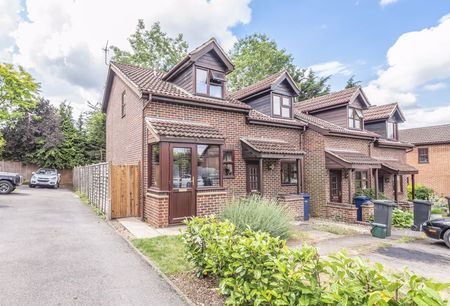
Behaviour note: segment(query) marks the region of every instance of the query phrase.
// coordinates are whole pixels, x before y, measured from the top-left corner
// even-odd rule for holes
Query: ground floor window
[[[205,187],[220,186],[220,146],[216,145],[197,145],[197,175],[198,179],[197,184],[198,187]]]
[[[230,178],[234,177],[234,151],[232,150],[224,150],[223,153],[223,165],[224,177],[226,178]]]
[[[297,177],[298,168],[297,170],[297,162],[295,161],[283,161],[285,162],[281,162],[281,184],[284,185],[297,184],[298,180]]]
[[[155,143],[157,144],[151,144],[149,147],[149,169],[148,186],[151,187],[158,187],[158,189],[161,185],[160,170],[160,147],[159,143]]]
[[[355,184],[356,188],[361,189],[367,189],[368,187],[368,172],[366,171],[356,171],[355,174]]]
[[[403,177],[401,174],[399,177],[399,192],[401,193],[405,192],[404,191]]]

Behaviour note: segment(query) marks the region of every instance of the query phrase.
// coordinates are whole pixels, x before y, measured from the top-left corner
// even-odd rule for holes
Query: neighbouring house
[[[311,194],[311,206],[313,215],[349,222],[362,221],[362,209],[357,209],[353,203],[353,197],[359,189],[374,188],[375,198],[382,192],[389,198],[394,199],[398,202],[406,202],[405,176],[417,173],[416,169],[406,164],[406,150],[412,148],[411,144],[400,142],[397,137],[398,133],[392,135],[390,126],[391,122],[397,125],[405,120],[397,105],[383,106],[371,106],[361,87],[354,87],[294,104],[295,117],[309,126],[303,136],[303,145],[305,153],[304,164],[304,190]]]
[[[142,170],[140,216],[152,225],[160,227],[179,223],[187,217],[218,213],[229,199],[257,192],[267,197],[276,198],[293,209],[293,214],[300,219],[303,214],[303,198],[298,195],[303,189],[303,150],[302,135],[306,127],[305,123],[294,118],[293,103],[299,91],[289,74],[283,71],[253,85],[234,93],[227,93],[225,76],[233,70],[233,64],[213,38],[188,54],[185,58],[166,73],[119,63],[110,63],[103,103],[103,109],[107,118],[107,160],[115,164],[140,164]]]
[[[407,162],[420,170],[417,176],[416,183],[422,184],[433,189],[435,193],[441,196],[450,196],[450,124],[400,130],[400,140],[411,142],[415,145],[414,149],[407,153]]]

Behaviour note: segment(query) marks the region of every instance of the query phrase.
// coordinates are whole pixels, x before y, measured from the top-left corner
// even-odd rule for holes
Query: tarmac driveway
[[[147,265],[114,230],[98,218],[92,210],[84,204],[69,190],[33,189],[23,186],[10,195],[0,195],[0,305],[185,305],[178,296],[158,274]]]

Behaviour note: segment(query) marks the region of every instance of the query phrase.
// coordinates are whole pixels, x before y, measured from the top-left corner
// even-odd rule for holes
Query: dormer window
[[[397,132],[396,123],[394,122],[387,122],[387,138],[390,139],[397,139]]]
[[[196,93],[201,95],[205,95],[217,98],[223,98],[223,92],[225,79],[225,75],[217,71],[210,70],[196,67]]]
[[[361,110],[356,108],[350,107],[348,109],[348,116],[349,128],[362,130],[363,128],[363,114]]]
[[[281,95],[277,94],[273,94],[272,97],[272,115],[276,117],[291,118],[291,107],[292,109],[291,97]]]

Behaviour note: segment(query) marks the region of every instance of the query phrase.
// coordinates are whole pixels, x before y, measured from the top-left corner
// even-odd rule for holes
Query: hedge
[[[364,263],[361,258],[350,258],[344,252],[324,258],[319,256],[316,248],[306,245],[299,249],[292,250],[287,247],[285,240],[272,237],[267,233],[248,230],[241,232],[228,220],[220,221],[213,217],[201,218],[197,217],[185,223],[189,226],[183,236],[187,258],[195,265],[198,276],[214,276],[220,279],[219,291],[226,297],[225,303],[229,305],[447,305],[447,301],[441,296],[441,291],[450,287],[450,284],[441,284],[408,272],[393,274],[384,273],[382,264],[371,266]]]

